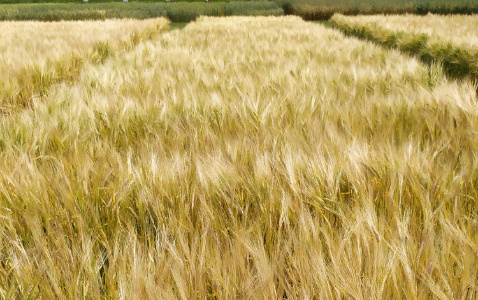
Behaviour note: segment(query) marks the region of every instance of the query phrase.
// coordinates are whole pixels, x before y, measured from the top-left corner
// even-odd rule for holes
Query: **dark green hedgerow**
[[[421,60],[427,64],[440,63],[448,76],[456,79],[469,78],[475,82],[478,82],[478,52],[458,47],[448,42],[432,42],[427,34],[419,34],[400,31],[395,32],[391,30],[372,24],[361,25],[348,21],[347,18],[341,15],[335,15],[329,20],[332,26],[342,31],[347,35],[366,39],[390,48],[396,48],[403,52],[416,56]]]
[[[261,15],[283,15],[284,13],[277,3],[270,1],[255,1],[247,2],[237,1],[228,3],[226,2],[204,3],[193,2],[189,3],[182,2],[180,3],[141,3],[137,2],[131,3],[90,3],[86,4],[80,3],[73,4],[69,3],[25,4],[8,4],[0,6],[0,20],[34,20],[47,21],[70,20],[98,20],[110,18],[130,18],[143,19],[159,17],[167,17],[173,22],[188,22],[194,20],[199,16]]]

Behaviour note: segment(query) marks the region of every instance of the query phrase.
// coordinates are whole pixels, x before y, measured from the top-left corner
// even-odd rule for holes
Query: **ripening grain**
[[[353,298],[359,299],[476,298],[478,260],[477,207],[478,169],[478,124],[475,88],[468,82],[449,82],[438,67],[430,69],[415,60],[359,40],[344,37],[341,33],[294,17],[266,18],[201,18],[180,31],[175,30],[97,66],[85,68],[76,84],[56,86],[42,102],[35,103],[32,110],[4,119],[0,126],[0,283],[0,297],[39,296],[46,298],[203,299]]]
[[[32,64],[36,64],[42,67],[45,65],[47,60],[56,60],[67,54],[74,53],[80,55],[94,46],[96,42],[107,41],[114,43],[125,41],[134,31],[140,32],[147,27],[152,25],[155,20],[107,20],[103,21],[77,21],[43,22],[26,21],[16,22],[8,21],[0,22],[0,42],[0,50],[2,63],[0,65],[0,72],[4,73],[17,71],[22,68]]]
[[[409,15],[386,15],[362,16],[346,17],[352,22],[360,24],[372,24],[394,31],[392,32],[403,31],[418,34],[425,34],[429,36],[431,44],[435,42],[444,43],[451,43],[455,46],[471,51],[477,51],[478,45],[478,15],[448,15],[446,16],[429,14],[425,16]]]
[[[476,83],[478,82],[478,54],[475,33],[476,26],[474,17],[453,17],[428,15],[427,17],[403,16],[346,17],[342,15],[336,14],[330,20],[330,24],[347,34],[355,36],[369,40],[389,48],[396,48],[408,54],[414,55],[424,62],[430,65],[438,64],[442,66],[444,71],[449,78],[460,79],[466,78]]]
[[[84,62],[93,59],[101,60],[115,51],[122,50],[127,46],[133,46],[146,33],[152,33],[163,30],[167,27],[167,19],[151,19],[149,20],[117,20],[95,21],[31,22],[33,21],[17,22],[4,21],[0,23],[0,72],[2,76],[0,80],[0,110],[7,111],[18,105],[23,105],[31,99],[41,96],[46,92],[42,87],[48,87],[54,82],[71,79],[80,69]]]

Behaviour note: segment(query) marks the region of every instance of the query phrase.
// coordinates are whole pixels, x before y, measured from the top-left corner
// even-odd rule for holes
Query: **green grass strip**
[[[336,14],[330,20],[330,24],[334,27],[340,30],[349,36],[353,36],[368,40],[383,46],[390,48],[398,49],[403,52],[418,57],[421,61],[430,65],[436,63],[441,64],[445,73],[451,78],[458,79],[470,78],[473,82],[478,82],[478,52],[465,49],[456,46],[449,42],[431,42],[430,37],[426,34],[419,34],[402,31],[393,31],[379,26],[375,24],[368,24],[364,25],[351,22],[345,16]]]

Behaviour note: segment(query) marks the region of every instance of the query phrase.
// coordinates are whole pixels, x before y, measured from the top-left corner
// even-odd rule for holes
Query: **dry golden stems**
[[[101,297],[182,299],[216,297],[221,298],[381,298],[472,297],[476,294],[476,280],[478,240],[476,223],[477,171],[477,111],[474,89],[469,82],[449,82],[438,68],[432,72],[415,60],[293,17],[277,18],[203,18],[181,30],[168,33],[156,41],[141,44],[132,51],[85,69],[76,84],[55,87],[44,101],[1,124],[0,185],[0,277],[2,297],[26,295],[67,298]]]
[[[430,43],[452,43],[455,47],[459,47],[468,50],[476,50],[478,46],[478,17],[475,15],[450,15],[446,16],[429,14],[425,16],[409,15],[388,15],[360,16],[348,17],[352,22],[360,24],[374,24],[393,31],[393,32],[404,31],[409,33],[422,34],[428,35],[430,39]]]

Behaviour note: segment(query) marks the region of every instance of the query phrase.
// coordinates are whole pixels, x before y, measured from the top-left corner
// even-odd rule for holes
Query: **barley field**
[[[478,84],[478,57],[476,33],[476,26],[478,18],[474,15],[470,16],[448,16],[428,15],[423,17],[410,15],[404,16],[344,16],[336,13],[330,20],[330,24],[350,36],[354,36],[371,41],[388,48],[399,49],[405,53],[413,55],[429,65],[439,64],[450,78],[459,79],[466,78]]]
[[[74,81],[61,81],[51,87],[48,95],[11,115],[3,115],[0,124],[0,298],[239,299],[402,299],[475,299],[477,295],[478,245],[477,195],[478,181],[478,112],[475,86],[469,80],[448,80],[440,66],[428,66],[411,57],[345,35],[339,31],[291,17],[201,17],[181,30],[168,31],[97,63],[86,63]]]
[[[115,53],[132,47],[143,39],[152,37],[155,33],[163,31],[167,28],[167,21],[163,19],[150,19],[148,20],[122,20],[90,21],[35,22],[31,21],[15,22],[0,22],[0,72],[3,76],[0,80],[0,112],[4,113],[10,113],[19,107],[30,105],[32,101],[47,94],[50,86],[58,80],[71,80],[78,75],[83,64],[88,61],[100,61]]]
[[[449,15],[445,16],[430,14],[424,16],[420,16],[407,14],[408,15],[385,15],[359,16],[347,17],[347,20],[352,23],[368,26],[375,26],[396,32],[400,31],[409,33],[420,34],[424,34],[428,36],[431,43],[451,43],[455,46],[470,51],[477,51],[478,45],[478,15]]]

